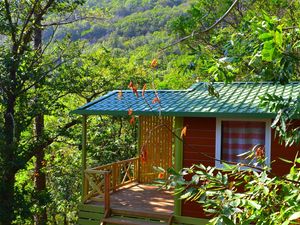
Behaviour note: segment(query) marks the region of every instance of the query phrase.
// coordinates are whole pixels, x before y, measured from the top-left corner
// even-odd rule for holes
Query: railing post
[[[112,184],[113,186],[112,189],[114,193],[116,191],[117,181],[117,163],[113,163],[112,166]]]
[[[177,137],[175,137],[175,169],[176,171],[180,171],[182,169],[183,165],[183,141],[179,139],[183,126],[183,118],[181,117],[176,117],[175,120],[175,130]],[[177,194],[173,197],[175,197],[174,202],[174,214],[178,216],[181,216],[181,205],[182,203],[180,199],[180,194]]]
[[[136,170],[137,172],[137,182],[140,183],[141,179],[141,162],[140,164],[141,158],[141,152],[142,142],[141,144],[142,140],[142,123],[141,125],[142,121],[142,117],[140,116],[139,115],[138,130],[138,141],[137,145],[138,149],[138,161]]]
[[[105,171],[104,176],[104,180],[105,178],[104,183],[105,186],[104,191],[104,205],[105,213],[105,217],[108,217],[110,213],[110,179],[111,171]]]

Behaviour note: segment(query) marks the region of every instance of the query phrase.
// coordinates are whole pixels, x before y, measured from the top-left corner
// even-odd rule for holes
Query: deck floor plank
[[[137,210],[149,212],[155,212],[166,213],[170,214],[173,213],[174,205],[174,200],[173,191],[165,190],[159,190],[159,187],[150,185],[134,183],[123,187],[116,192],[111,194],[111,208],[125,209],[132,210]],[[103,202],[97,202],[93,201],[87,204],[98,205],[103,205]]]

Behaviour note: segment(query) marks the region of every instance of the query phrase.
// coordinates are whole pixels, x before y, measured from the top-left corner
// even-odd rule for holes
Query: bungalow
[[[82,203],[79,207],[79,225],[109,224],[206,224],[207,220],[199,205],[195,203],[183,203],[170,191],[159,190],[151,183],[161,174],[153,169],[154,166],[166,169],[173,166],[178,170],[199,163],[218,167],[222,167],[220,160],[238,162],[242,159],[236,156],[256,145],[264,146],[267,163],[271,165],[272,172],[279,175],[287,173],[290,166],[278,158],[294,159],[296,152],[296,146],[288,147],[280,143],[270,126],[275,114],[259,107],[260,103],[259,96],[266,94],[274,94],[287,98],[297,99],[300,93],[300,82],[293,82],[286,85],[282,85],[269,82],[256,83],[248,82],[237,82],[232,84],[214,83],[214,90],[219,94],[218,98],[208,94],[208,87],[206,83],[197,83],[187,90],[137,90],[113,91],[102,97],[79,108],[72,112],[83,116],[83,146],[82,156],[83,182]],[[139,129],[139,154],[134,158],[90,169],[86,164],[86,143],[87,117],[93,115],[128,116],[128,113],[138,117],[137,121]],[[184,140],[179,139],[183,127],[187,128]],[[300,126],[299,120],[293,120],[291,126]]]

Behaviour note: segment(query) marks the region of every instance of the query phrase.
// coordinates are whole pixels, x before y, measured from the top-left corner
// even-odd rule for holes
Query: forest
[[[78,206],[81,196],[81,185],[82,119],[70,112],[86,103],[90,102],[112,90],[126,90],[131,81],[141,90],[146,83],[149,89],[185,89],[197,81],[208,82],[207,94],[218,96],[210,84],[217,82],[251,81],[255,82],[268,81],[284,85],[300,79],[300,2],[290,0],[104,0],[1,0],[0,5],[0,175],[0,225],[19,224],[76,224],[78,217]],[[250,205],[249,211],[234,215],[234,205],[226,211],[214,208],[214,204],[219,204],[227,192],[217,193],[206,201],[208,210],[214,209],[215,219],[211,220],[211,224],[289,224],[300,218],[299,182],[300,176],[299,166],[300,160],[296,158],[291,164],[291,171],[286,179],[259,181],[264,183],[265,197],[255,197],[252,201],[241,203],[238,196],[225,197],[246,208]],[[137,156],[137,124],[129,123],[130,117],[99,116],[88,119],[88,165],[101,165]],[[280,98],[275,95],[262,98],[262,107],[268,107],[278,115],[272,125],[280,137],[289,145],[300,142],[299,126],[289,132],[286,128],[289,120],[300,115],[300,95],[296,101]],[[272,209],[272,213],[263,210],[274,196],[280,196],[279,201]],[[191,199],[196,192],[186,189],[182,198]],[[182,174],[171,169],[170,174],[177,183]],[[272,192],[274,185],[286,187],[284,193]],[[259,198],[266,200],[266,204],[259,207],[255,201]],[[212,180],[211,185],[220,185],[219,180]],[[154,67],[150,65],[153,60],[158,64]],[[278,211],[281,202],[287,203]],[[254,214],[251,218],[246,215],[250,212]],[[251,190],[255,194],[262,189]],[[237,168],[228,167],[231,172]],[[252,207],[258,210],[255,214]],[[206,175],[211,173],[208,168]],[[182,186],[189,185],[181,182]]]

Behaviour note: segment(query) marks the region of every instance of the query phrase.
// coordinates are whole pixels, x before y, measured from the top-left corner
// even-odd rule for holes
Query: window
[[[221,119],[217,119],[216,124],[216,158],[222,160],[232,162],[236,162],[247,163],[250,161],[244,158],[237,156],[248,151],[255,147],[260,149],[264,148],[265,152],[266,161],[267,165],[270,165],[270,120],[253,120]],[[216,160],[216,167],[222,167],[222,163]]]

